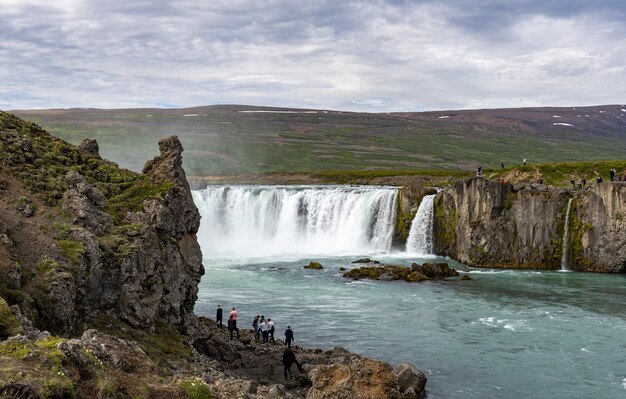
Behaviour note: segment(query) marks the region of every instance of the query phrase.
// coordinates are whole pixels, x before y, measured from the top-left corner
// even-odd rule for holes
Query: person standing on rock
[[[267,329],[268,327],[268,333],[271,338],[272,343],[275,343],[274,335],[275,329],[274,322],[270,319],[272,318],[268,318]]]
[[[259,325],[263,339],[263,343],[268,343],[268,326],[266,321],[265,321],[262,317],[261,322]]]
[[[223,326],[222,322],[223,314],[223,309],[220,307],[222,306],[218,304],[216,314],[216,323],[219,328],[222,328]]]
[[[230,315],[228,321],[227,326],[228,324],[228,329],[230,333],[230,340],[233,340],[233,331],[235,331],[237,332],[237,336],[239,339],[239,332],[237,328],[236,327],[236,323],[232,315]]]
[[[253,328],[255,333],[254,334],[255,339],[258,339],[259,337],[259,324],[260,316],[258,315],[257,314],[252,323]]]
[[[289,350],[291,346],[291,342],[294,341],[294,335],[290,325],[288,325],[286,330],[284,334],[285,336],[285,344],[288,346]]]
[[[237,330],[238,337],[239,335],[239,331],[237,327],[237,312],[235,307],[233,307],[230,313],[230,316],[233,320],[233,327],[236,332]]]
[[[295,358],[295,353],[289,348],[288,348],[284,351],[282,360],[284,367],[284,375],[285,379],[292,379],[293,377],[291,371],[291,367],[293,363],[297,363],[296,356]]]

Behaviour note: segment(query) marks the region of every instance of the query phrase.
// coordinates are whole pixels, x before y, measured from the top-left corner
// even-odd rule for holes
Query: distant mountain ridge
[[[310,172],[324,170],[397,170],[434,169],[473,170],[480,164],[483,168],[518,165],[526,158],[528,163],[616,159],[622,159],[626,150],[626,105],[607,105],[576,107],[551,107],[438,111],[401,113],[361,113],[340,111],[235,105],[215,105],[178,109],[66,109],[13,111],[19,116],[34,121],[65,140],[76,143],[87,137],[97,139],[104,156],[130,169],[140,170],[143,160],[155,155],[152,143],[159,137],[177,133],[186,149],[185,166],[191,176],[275,172]]]

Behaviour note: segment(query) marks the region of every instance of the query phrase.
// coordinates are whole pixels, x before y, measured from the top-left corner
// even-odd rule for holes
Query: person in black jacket
[[[221,307],[222,306],[218,304],[216,314],[216,323],[221,329],[222,327],[222,323],[223,311]]]
[[[289,379],[293,378],[291,371],[291,367],[293,363],[297,364],[299,370],[301,369],[301,365],[297,362],[295,355],[295,353],[289,348],[287,348],[284,352],[282,361],[284,365],[284,375],[285,379]]]
[[[286,330],[284,334],[285,336],[285,343],[288,347],[289,349],[291,346],[291,342],[294,341],[294,335],[290,325],[288,325]]]

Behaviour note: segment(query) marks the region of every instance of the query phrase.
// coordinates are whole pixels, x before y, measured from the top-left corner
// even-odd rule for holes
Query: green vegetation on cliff
[[[59,203],[67,186],[63,179],[67,172],[75,171],[84,176],[88,183],[92,184],[102,191],[107,200],[106,209],[116,224],[122,224],[127,211],[140,211],[144,200],[148,198],[159,198],[174,187],[171,182],[155,180],[149,176],[121,169],[115,164],[79,150],[74,146],[49,134],[36,124],[24,121],[10,114],[0,111],[0,155],[1,165],[7,167],[15,177],[19,179],[30,192],[39,196],[48,205],[53,206]]]
[[[536,183],[542,180],[544,184],[556,187],[571,187],[571,180],[575,180],[577,187],[580,179],[585,179],[588,185],[595,183],[598,177],[602,177],[604,181],[608,181],[610,170],[615,169],[618,176],[626,176],[626,160],[604,160],[602,161],[590,161],[534,164],[504,169],[497,169],[484,171],[485,176],[492,180],[503,179],[514,184],[523,182],[532,183]]]

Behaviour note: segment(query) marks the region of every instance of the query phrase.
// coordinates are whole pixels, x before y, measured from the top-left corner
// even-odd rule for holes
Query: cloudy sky
[[[242,0],[0,0],[0,109],[80,107],[120,108],[133,107],[181,107],[216,104],[243,104],[364,111],[414,111],[446,109],[613,104],[626,102],[626,2],[622,0],[442,0],[438,1]]]

